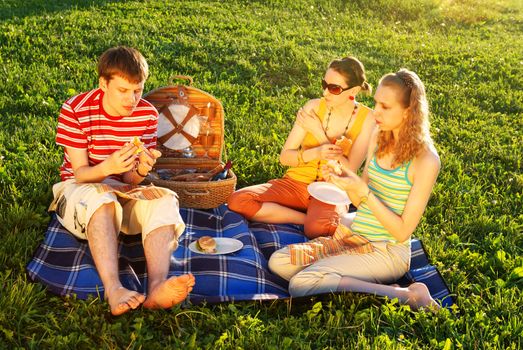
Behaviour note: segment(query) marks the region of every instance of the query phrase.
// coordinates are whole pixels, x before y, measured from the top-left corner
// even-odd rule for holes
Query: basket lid
[[[190,146],[195,157],[202,157],[215,159],[221,161],[224,141],[224,111],[221,102],[210,94],[192,86],[193,78],[186,76],[174,76],[170,81],[170,85],[155,89],[145,94],[144,98],[155,106],[159,110],[158,133],[158,149],[164,153],[164,157],[180,158],[184,156],[182,150]],[[171,84],[173,78],[188,80],[188,85],[181,84],[175,85]]]

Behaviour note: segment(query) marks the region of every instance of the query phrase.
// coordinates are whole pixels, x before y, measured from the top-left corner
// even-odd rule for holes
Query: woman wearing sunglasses
[[[315,181],[323,181],[321,167],[331,160],[337,162],[345,170],[357,171],[364,159],[371,133],[375,126],[374,119],[369,108],[357,102],[355,96],[361,92],[370,93],[371,89],[366,80],[364,68],[360,61],[352,56],[331,61],[322,81],[323,98],[308,101],[298,113],[296,121],[285,143],[280,156],[281,165],[290,166],[283,178],[269,181],[269,183],[247,187],[233,193],[228,201],[229,208],[241,214],[250,220],[268,223],[284,223],[303,224],[306,237],[330,236],[334,233],[339,222],[339,214],[348,208],[328,204],[311,197],[306,186]]]
[[[299,296],[342,291],[371,293],[398,299],[414,308],[429,306],[438,307],[424,284],[415,283],[406,288],[386,285],[397,280],[409,270],[410,258],[410,237],[422,217],[440,169],[440,161],[429,134],[428,107],[424,85],[414,72],[403,69],[395,73],[386,75],[381,79],[374,98],[375,102],[374,116],[378,127],[370,142],[367,160],[361,177],[349,170],[342,176],[336,176],[327,166],[322,169],[325,178],[347,192],[351,201],[359,207],[350,228],[340,224],[333,238],[321,237],[307,243],[290,245],[274,253],[270,258],[269,267],[273,272],[290,281],[288,290],[292,296]]]

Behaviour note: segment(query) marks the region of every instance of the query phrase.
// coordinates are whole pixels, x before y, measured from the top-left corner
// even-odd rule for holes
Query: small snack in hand
[[[330,160],[327,162],[327,166],[328,166],[332,169],[335,174],[339,176],[342,175],[342,167],[340,162],[336,160]]]
[[[352,140],[342,135],[341,137],[336,140],[335,144],[341,147],[342,149],[342,153],[347,156],[348,154],[349,149],[352,144]]]
[[[216,248],[216,241],[210,236],[202,236],[197,240],[196,245],[197,249],[205,253],[214,253],[217,251]]]
[[[136,135],[131,142],[133,144],[137,147],[137,150],[135,152],[136,155],[142,152],[144,149],[143,145],[144,143],[140,141],[140,140]]]

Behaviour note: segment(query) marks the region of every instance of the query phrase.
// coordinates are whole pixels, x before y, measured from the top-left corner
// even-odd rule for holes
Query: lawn
[[[0,0],[0,260],[0,348],[62,349],[93,348],[158,349],[162,348],[291,349],[518,349],[523,347],[523,257],[522,145],[523,141],[523,3],[519,0],[433,0],[319,1],[297,0],[252,1],[172,1]],[[119,317],[111,317],[106,304],[95,298],[87,301],[53,296],[25,276],[25,266],[40,242],[50,217],[46,210],[52,198],[51,185],[59,180],[60,149],[54,142],[57,117],[61,103],[71,95],[97,87],[96,58],[107,48],[121,44],[137,47],[148,60],[151,72],[145,91],[166,85],[172,74],[192,75],[196,86],[215,95],[224,104],[227,158],[233,159],[239,187],[263,182],[284,173],[277,157],[300,105],[321,93],[320,80],[329,60],[350,54],[359,58],[366,66],[368,77],[374,88],[382,75],[403,67],[416,71],[426,84],[431,108],[431,131],[442,160],[442,168],[426,213],[415,233],[424,242],[433,264],[438,267],[458,301],[455,308],[437,313],[414,312],[392,300],[366,295],[351,294],[312,298],[307,302],[234,303],[158,311],[138,310]],[[372,107],[371,97],[360,100]]]

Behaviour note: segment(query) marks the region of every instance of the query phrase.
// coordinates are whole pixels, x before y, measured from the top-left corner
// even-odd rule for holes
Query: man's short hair
[[[115,75],[124,78],[132,83],[139,83],[146,80],[148,76],[148,65],[142,54],[137,50],[133,48],[123,46],[119,46],[108,49],[100,56],[98,64],[98,73],[99,77],[103,77],[106,81],[110,81]]]

